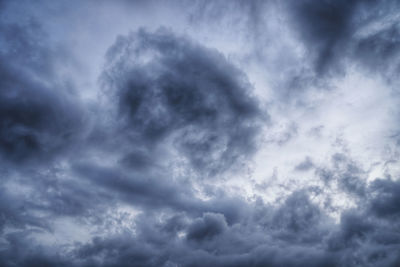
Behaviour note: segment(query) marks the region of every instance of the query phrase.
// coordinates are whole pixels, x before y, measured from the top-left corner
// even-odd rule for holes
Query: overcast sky
[[[246,0],[88,1],[11,1],[0,0],[0,266],[265,266],[400,266],[400,2],[396,0]]]

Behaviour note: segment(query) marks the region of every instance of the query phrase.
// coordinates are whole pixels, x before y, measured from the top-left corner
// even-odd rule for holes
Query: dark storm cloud
[[[167,209],[175,211],[183,211],[195,215],[200,215],[206,212],[214,212],[223,214],[230,224],[239,221],[246,213],[246,203],[243,199],[222,194],[216,195],[207,200],[202,200],[196,197],[189,181],[173,181],[167,171],[161,169],[160,172],[151,175],[147,174],[135,173],[131,171],[125,172],[119,169],[106,168],[88,164],[75,165],[75,172],[81,177],[88,180],[93,185],[92,190],[99,198],[104,197],[104,201],[125,202],[133,206],[142,207],[148,210],[160,210]]]
[[[46,173],[54,174],[51,167],[53,158],[60,155],[69,150],[80,131],[82,126],[82,116],[79,101],[73,93],[72,85],[66,80],[59,77],[56,72],[60,60],[64,58],[64,51],[55,49],[47,37],[40,23],[36,20],[28,17],[23,20],[15,22],[15,18],[0,12],[0,175],[1,183],[0,230],[7,228],[25,229],[30,228],[49,230],[51,226],[44,216],[38,216],[39,212],[51,213],[65,212],[64,207],[71,212],[73,204],[65,201],[71,194],[65,194],[71,187],[66,186],[63,194],[58,190],[52,191],[54,184],[63,184],[47,177]],[[23,191],[19,184],[34,190]],[[40,170],[39,166],[47,168]]]
[[[230,180],[217,179],[250,158],[260,144],[258,138],[262,124],[268,122],[269,117],[252,94],[252,86],[243,71],[236,67],[221,52],[205,47],[196,41],[164,29],[153,32],[142,30],[118,38],[107,52],[105,69],[101,76],[103,102],[83,104],[96,112],[88,112],[70,90],[74,87],[58,71],[65,58],[64,52],[52,45],[40,23],[30,20],[15,22],[0,20],[0,212],[0,266],[327,266],[400,266],[400,233],[400,183],[394,178],[383,178],[367,183],[367,171],[347,154],[335,154],[323,164],[319,165],[316,157],[307,157],[294,168],[300,174],[314,173],[322,182],[319,186],[298,188],[293,192],[287,192],[274,203],[267,204],[255,196],[242,197],[230,191]],[[392,68],[391,61],[398,54],[398,30],[392,22],[376,32],[361,37],[355,33],[365,20],[377,21],[383,17],[374,11],[389,9],[394,1],[382,1],[383,5],[378,8],[377,1],[339,1],[295,1],[287,2],[302,40],[308,47],[317,74],[326,73],[339,66],[346,57],[381,71]],[[332,210],[321,204],[319,197],[333,189],[354,201],[354,207],[343,210],[337,222],[326,212]],[[250,16],[262,16],[258,8],[267,6],[258,1],[238,2],[230,4]],[[284,146],[303,132],[300,120],[278,139],[277,143]],[[218,10],[209,10],[214,4],[198,1],[197,5],[204,8],[206,18],[224,15],[224,2],[217,4]],[[257,26],[262,17],[248,19],[249,28],[257,27],[253,34],[263,33],[262,28]],[[227,189],[205,183],[211,180],[226,183]],[[84,116],[91,116],[89,124],[83,126]],[[142,3],[150,10],[156,2]],[[136,7],[134,2],[122,6],[128,8]],[[78,2],[67,2],[76,7]],[[73,241],[63,240],[66,235]],[[361,11],[367,11],[364,19]],[[202,20],[201,14],[194,19]]]
[[[152,215],[139,216],[136,220],[136,230],[134,234],[127,232],[123,235],[117,235],[107,238],[95,238],[89,243],[76,250],[77,255],[83,262],[92,263],[102,266],[124,266],[128,264],[127,260],[131,258],[137,266],[267,266],[279,266],[283,264],[287,266],[334,266],[335,260],[329,252],[313,246],[309,241],[304,241],[299,238],[289,242],[279,236],[286,231],[292,232],[292,219],[282,217],[281,221],[282,225],[279,229],[273,228],[276,222],[269,217],[278,217],[282,215],[281,211],[273,211],[260,203],[263,212],[257,209],[257,214],[254,205],[247,206],[250,212],[240,223],[231,225],[227,224],[223,215],[218,213],[206,213],[199,217],[187,216],[170,217],[165,219]],[[296,210],[296,215],[308,220],[310,209],[317,208],[311,204],[307,207],[302,207],[303,202],[296,202],[301,193],[295,195],[285,203],[283,209]],[[305,227],[312,228],[316,236],[321,235],[317,241],[321,241],[322,234],[312,218]],[[179,227],[170,229],[171,221],[178,222]],[[309,244],[308,249],[301,246],[305,243]],[[283,244],[285,249],[281,250]]]
[[[400,263],[400,259],[397,252],[400,246],[400,237],[397,231],[398,224],[393,224],[389,221],[381,220],[371,215],[363,208],[359,206],[358,210],[352,210],[342,213],[340,227],[327,239],[328,249],[333,252],[339,257],[341,262],[354,266],[360,265],[365,266],[396,266]]]
[[[225,219],[223,215],[219,214],[206,213],[202,218],[197,219],[189,226],[187,236],[188,240],[193,240],[200,241],[206,239],[210,239],[222,233],[226,230],[227,226]]]
[[[302,1],[288,1],[288,7],[294,29],[299,39],[303,41],[313,64],[315,71],[319,74],[324,74],[333,70],[337,72],[343,72],[343,63],[357,62],[369,70],[380,72],[391,79],[398,68],[399,41],[398,23],[396,19],[388,21],[387,17],[397,13],[400,7],[397,1],[355,0],[346,0],[332,1],[328,0],[318,1],[300,0]],[[379,25],[377,30],[369,26],[374,24]],[[387,75],[386,71],[390,71],[390,75]]]
[[[75,167],[76,173],[82,177],[87,179],[97,186],[100,190],[104,189],[106,194],[109,193],[114,196],[113,191],[117,193],[117,198],[122,199],[136,205],[143,205],[151,209],[159,207],[167,207],[171,208],[175,207],[179,209],[186,209],[186,206],[190,206],[193,201],[191,193],[183,184],[182,187],[178,184],[161,175],[158,177],[144,176],[139,173],[128,175],[116,169],[107,168],[85,164],[85,165],[82,164]]]
[[[316,238],[320,238],[313,235],[317,232],[315,230],[318,226],[321,219],[321,213],[319,208],[310,202],[308,192],[304,191],[294,192],[277,211],[273,218],[273,224],[278,228],[283,229],[281,238],[286,239],[308,239],[311,241]]]
[[[23,232],[9,233],[4,236],[8,243],[8,247],[6,249],[2,249],[0,253],[0,266],[21,266],[25,267],[38,266],[48,267],[55,266],[70,266],[66,260],[61,257],[57,252],[51,249],[45,248],[37,244],[32,244],[30,239],[26,236],[29,234],[29,231]]]
[[[75,217],[86,216],[91,223],[100,225],[104,219],[97,208],[108,208],[124,202],[153,211],[159,210],[182,211],[191,216],[204,216],[204,229],[217,228],[209,231],[214,235],[222,229],[214,219],[224,218],[224,224],[238,222],[243,215],[246,204],[243,200],[221,195],[205,202],[194,197],[189,184],[181,184],[171,181],[167,173],[154,177],[147,173],[148,166],[156,167],[151,143],[159,143],[176,132],[181,136],[173,141],[191,159],[193,164],[197,164],[192,149],[198,150],[198,160],[209,166],[213,161],[201,159],[209,153],[223,151],[218,157],[222,164],[217,166],[212,171],[226,168],[254,149],[253,142],[258,129],[259,109],[255,100],[247,95],[250,86],[243,73],[232,66],[217,52],[200,47],[184,39],[179,39],[168,33],[151,35],[141,32],[147,38],[161,38],[161,45],[155,41],[155,53],[161,52],[164,58],[158,61],[177,73],[158,73],[155,81],[149,81],[140,76],[129,77],[130,87],[117,89],[120,116],[126,116],[124,133],[101,131],[97,134],[105,137],[119,135],[122,146],[132,146],[128,153],[122,148],[121,170],[88,164],[77,163],[62,152],[61,148],[75,146],[69,140],[80,129],[74,105],[54,72],[54,61],[57,57],[45,43],[39,25],[3,25],[3,29],[8,35],[3,44],[2,59],[2,87],[2,151],[5,160],[23,164],[21,160],[31,160],[41,164],[14,174],[19,179],[13,178],[16,183],[21,183],[33,190],[28,193],[18,192],[3,195],[4,201],[15,203],[1,208],[2,219],[0,228],[9,227],[20,229],[21,236],[3,235],[4,240],[8,245],[7,253],[10,257],[2,257],[5,265],[50,265],[64,264],[56,252],[52,253],[43,248],[33,249],[26,253],[12,249],[25,243],[24,248],[37,246],[33,240],[24,240],[24,234],[30,235],[28,228],[35,227],[40,232],[52,231],[51,226],[45,223],[61,216]],[[52,167],[51,155],[57,151],[64,155],[73,165],[73,173],[69,173],[68,168]],[[114,142],[104,139],[102,145],[91,136],[86,145],[74,148],[74,153],[79,153],[84,149],[107,150],[107,143]],[[146,90],[142,97],[139,90],[139,114],[135,110],[136,79],[142,79]],[[168,44],[176,52],[183,48],[183,62],[174,62],[174,57],[169,56]],[[165,105],[167,125],[162,118],[157,117],[150,108]],[[149,103],[154,95],[153,90],[160,90],[161,102]],[[191,232],[193,237],[201,238],[193,223]],[[146,68],[137,68],[128,72],[146,72]],[[81,179],[63,179],[64,175],[73,175]],[[124,167],[134,171],[134,175],[124,173]],[[167,45],[167,51],[159,50],[158,46]],[[118,74],[128,75],[118,69]],[[149,88],[148,82],[156,84]],[[190,101],[198,102],[193,107]],[[117,76],[119,82],[126,81]],[[118,255],[118,262],[124,258]],[[181,40],[184,47],[179,46]]]
[[[400,26],[398,22],[394,22],[375,33],[361,40],[356,47],[356,55],[362,63],[370,67],[371,70],[384,73],[387,78],[391,81],[396,80],[396,75],[400,68],[399,62],[400,50]]]
[[[2,257],[3,262],[22,264],[32,259],[51,264],[62,263],[71,266],[186,266],[341,266],[395,266],[400,261],[395,252],[400,246],[400,236],[397,231],[398,223],[378,214],[369,213],[380,196],[366,197],[366,207],[362,207],[355,211],[350,210],[342,215],[341,222],[337,225],[330,221],[325,213],[309,200],[307,191],[293,192],[281,206],[271,207],[259,202],[246,204],[247,215],[242,215],[236,223],[228,224],[222,213],[206,212],[203,215],[184,211],[173,212],[169,209],[152,210],[149,205],[143,214],[135,218],[135,231],[122,227],[122,233],[96,237],[86,244],[76,244],[73,251],[58,254],[53,251],[37,248],[23,254],[20,250],[8,251],[8,257]],[[33,240],[27,240],[22,236],[7,236],[7,240],[19,248],[24,241],[24,247],[35,247]],[[392,202],[393,190],[379,186],[381,196],[388,195],[387,201]],[[376,185],[372,189],[376,194]]]
[[[372,183],[371,188],[372,192],[374,196],[370,202],[370,207],[371,211],[375,213],[377,216],[391,218],[395,219],[400,217],[400,182],[398,181],[387,180],[381,179],[377,179]]]
[[[124,130],[132,140],[132,146],[143,145],[147,148],[154,147],[170,138],[175,146],[188,158],[193,166],[204,173],[217,173],[225,170],[255,150],[255,138],[259,129],[259,124],[261,116],[257,101],[251,95],[251,86],[244,73],[232,65],[217,51],[205,48],[183,37],[178,37],[163,28],[154,33],[149,33],[143,30],[125,37],[119,37],[116,43],[108,52],[108,65],[103,77],[106,88],[115,91],[119,107],[119,114],[125,118]]]
[[[74,135],[80,123],[76,110],[78,106],[73,103],[72,97],[67,94],[65,81],[57,81],[53,71],[54,66],[53,57],[57,56],[46,44],[46,39],[39,24],[32,19],[25,25],[0,23],[0,155],[4,160],[19,161],[42,157],[47,157],[63,147],[69,142]]]
[[[396,266],[400,259],[395,252],[400,248],[400,236],[397,232],[398,223],[384,220],[369,213],[369,208],[361,207],[357,210],[349,210],[343,213],[339,224],[332,223],[323,211],[310,201],[305,190],[291,194],[282,206],[275,209],[261,203],[248,205],[249,212],[239,223],[228,225],[221,214],[207,213],[199,217],[180,214],[164,218],[150,214],[136,218],[136,233],[127,232],[123,235],[117,235],[106,238],[97,238],[75,251],[77,257],[83,262],[104,266],[126,266],[128,259],[134,259],[136,266],[281,266]],[[171,220],[177,227],[171,228]],[[374,200],[367,197],[367,203]]]
[[[291,11],[295,14],[293,22],[298,26],[300,38],[304,40],[306,44],[309,48],[310,54],[314,57],[316,72],[324,72],[337,58],[337,54],[342,53],[343,44],[351,33],[352,21],[352,17],[357,6],[358,0],[320,1],[317,2],[313,1],[306,0],[302,1],[292,1],[293,6]]]
[[[27,203],[22,199],[17,199],[5,189],[1,187],[1,195],[0,199],[1,203],[0,208],[0,234],[3,234],[3,231],[6,226],[21,227],[23,228],[28,225],[30,226],[34,226],[42,228],[48,228],[47,223],[42,221],[38,218],[33,217],[29,213],[29,203]]]

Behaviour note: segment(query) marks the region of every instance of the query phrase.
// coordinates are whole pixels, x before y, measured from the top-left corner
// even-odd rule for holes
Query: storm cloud
[[[39,156],[49,155],[60,149],[74,136],[80,123],[80,119],[76,111],[79,107],[78,101],[73,99],[73,95],[68,94],[68,85],[64,80],[57,81],[54,73],[55,63],[53,59],[57,54],[53,54],[50,48],[46,46],[45,36],[37,22],[32,20],[23,25],[3,23],[0,28],[2,49],[0,55],[0,74],[1,78],[0,113],[1,122],[0,133],[1,153],[3,157],[9,160],[20,161]]]
[[[0,1],[0,266],[382,266],[400,266],[400,172],[398,71],[399,67],[399,4],[393,0],[309,1],[119,1],[42,1]]]
[[[118,116],[124,120],[122,129],[132,141],[132,146],[144,145],[146,150],[170,139],[197,170],[215,172],[226,169],[255,149],[255,138],[259,129],[261,114],[258,102],[250,94],[251,85],[243,72],[231,64],[217,51],[205,48],[183,37],[178,37],[168,30],[161,29],[152,34],[142,30],[126,37],[120,36],[107,53],[107,65],[104,75],[105,85],[110,91],[115,90],[116,104],[118,108]],[[266,112],[264,119],[269,118]]]

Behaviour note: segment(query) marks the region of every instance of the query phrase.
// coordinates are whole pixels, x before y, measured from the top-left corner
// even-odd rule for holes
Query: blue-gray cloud
[[[119,114],[124,120],[121,131],[125,132],[132,141],[132,147],[145,143],[145,148],[157,146],[171,136],[175,145],[190,161],[197,170],[214,173],[225,170],[242,158],[255,150],[255,139],[259,130],[261,119],[261,111],[256,100],[249,95],[251,87],[245,74],[231,64],[217,51],[203,47],[183,37],[176,36],[168,30],[161,29],[154,33],[148,33],[143,30],[125,37],[121,36],[109,50],[107,56],[109,63],[103,76],[105,85],[109,91],[115,90]],[[269,116],[263,115],[265,121]]]
[[[396,172],[373,175],[372,168],[381,162],[361,162],[348,149],[324,151],[325,161],[308,151],[291,166],[289,152],[282,152],[289,143],[305,138],[301,110],[284,97],[273,100],[279,103],[262,103],[255,91],[256,83],[243,58],[227,53],[224,48],[192,32],[197,23],[209,25],[207,37],[214,38],[213,23],[226,18],[227,32],[252,36],[249,46],[259,65],[257,71],[263,72],[268,54],[263,51],[263,41],[277,37],[264,30],[266,18],[263,14],[266,8],[276,8],[276,2],[245,1],[220,2],[198,1],[186,16],[187,1],[170,1],[163,3],[156,1],[87,2],[87,6],[99,12],[99,16],[87,18],[70,10],[81,5],[78,1],[56,4],[45,1],[38,1],[40,9],[26,2],[0,1],[0,75],[0,262],[2,266],[398,266],[400,245],[400,184]],[[353,65],[374,74],[381,75],[389,82],[397,79],[399,44],[398,24],[393,14],[399,7],[395,1],[301,1],[284,1],[277,10],[288,18],[283,27],[294,36],[292,40],[305,48],[304,62],[290,61],[293,69],[302,69],[297,80],[289,75],[270,87],[285,92],[287,84],[301,90],[315,85],[310,80],[326,84]],[[168,27],[142,27],[141,23],[132,27],[131,32],[115,32],[116,38],[105,44],[104,66],[85,65],[98,75],[98,84],[83,80],[71,62],[78,61],[76,49],[84,49],[63,37],[65,27],[46,21],[59,13],[61,24],[82,18],[82,27],[104,43],[94,23],[104,19],[121,27],[119,16],[124,8],[136,16],[135,7],[144,7],[156,12]],[[282,185],[283,193],[271,202],[264,200],[276,193],[268,183],[261,187],[261,195],[242,193],[253,186],[252,161],[263,145],[275,158],[284,158],[284,168],[292,175],[299,176],[300,184]],[[301,114],[290,125],[296,126],[268,141],[269,127],[280,120],[280,112]],[[188,28],[173,27],[175,17],[185,16]],[[244,16],[240,21],[222,10],[227,6]],[[337,196],[349,206],[336,207],[328,199]],[[79,30],[71,27],[69,34],[76,30],[77,39],[86,39]],[[262,160],[262,168],[270,170],[276,166]],[[302,94],[293,94],[297,102],[307,102]],[[398,144],[388,144],[385,151],[396,151]],[[310,145],[294,146],[293,155]],[[319,132],[314,137],[319,140],[325,128],[318,125]],[[313,177],[317,182],[311,186],[305,177]],[[389,160],[396,163],[396,152]],[[279,73],[282,66],[278,64],[275,71]],[[165,8],[169,4],[178,10]]]

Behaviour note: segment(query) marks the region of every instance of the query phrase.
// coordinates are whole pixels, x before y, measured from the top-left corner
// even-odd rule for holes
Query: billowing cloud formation
[[[132,140],[132,146],[144,143],[146,148],[165,142],[171,136],[175,145],[190,161],[196,169],[203,171],[217,172],[228,168],[255,149],[254,139],[259,129],[260,111],[257,101],[249,95],[251,86],[245,74],[231,64],[217,51],[205,48],[184,38],[178,37],[166,30],[159,30],[153,35],[142,30],[127,37],[119,37],[115,45],[108,51],[107,58],[109,62],[104,77],[106,85],[116,91],[119,115],[125,119],[124,129]]]
[[[42,43],[44,35],[39,25],[33,21],[29,21],[26,25],[10,24],[3,23],[0,27],[1,36],[0,69],[0,118],[1,122],[0,129],[0,155],[10,160],[19,161],[38,156],[49,155],[63,147],[74,135],[79,124],[79,119],[73,101],[66,91],[66,85],[61,81],[54,81],[53,73],[55,66],[52,51]]]
[[[397,65],[399,49],[397,11],[399,7],[397,1],[377,1],[373,0],[361,1],[357,0],[343,1],[321,1],[317,2],[305,0],[289,4],[289,11],[293,14],[292,21],[298,31],[299,36],[304,42],[313,60],[315,69],[318,73],[322,74],[332,69],[339,71],[344,68],[340,64],[347,59],[356,60],[364,66],[375,71],[393,71],[399,67]]]
[[[0,266],[396,266],[400,266],[400,170],[397,166],[400,158],[398,121],[400,116],[397,78],[399,48],[398,13],[399,7],[396,1],[220,1],[146,1],[80,1],[56,2],[44,0],[33,5],[29,2],[0,1],[0,248]]]

